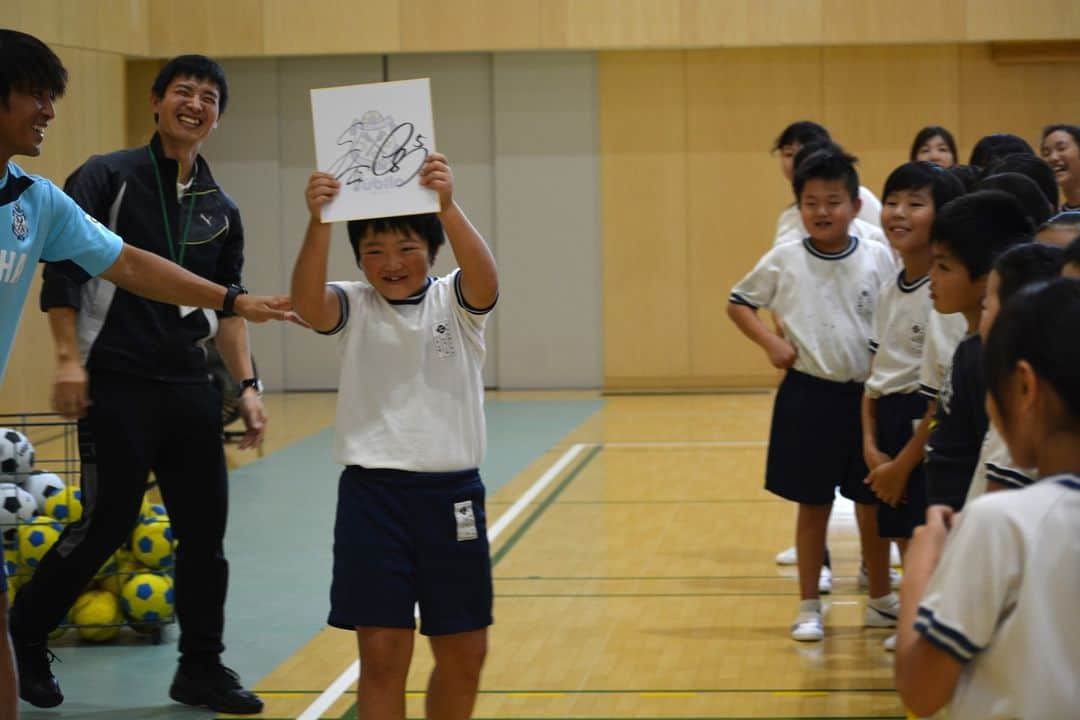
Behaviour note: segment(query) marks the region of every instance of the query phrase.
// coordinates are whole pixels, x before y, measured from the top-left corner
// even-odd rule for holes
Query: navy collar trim
[[[15,176],[9,168],[6,176],[6,182],[0,189],[0,206],[8,205],[18,200],[23,193],[32,186],[34,181],[28,176],[24,175],[19,176]]]
[[[845,258],[854,253],[859,243],[858,237],[853,236],[849,236],[849,243],[847,247],[835,253],[829,253],[823,252],[814,247],[809,236],[803,239],[803,244],[807,251],[816,257],[825,260],[839,260]]]
[[[392,305],[416,305],[422,302],[431,286],[433,282],[433,278],[429,276],[426,283],[422,289],[413,295],[403,300],[388,300],[388,303]]]
[[[905,293],[910,293],[915,291],[927,284],[929,282],[929,278],[928,274],[922,276],[911,283],[907,283],[904,279],[905,271],[901,270],[898,276],[897,283],[900,290]]]
[[[1074,490],[1080,491],[1080,480],[1074,475],[1068,475],[1059,478],[1055,481],[1059,484]]]

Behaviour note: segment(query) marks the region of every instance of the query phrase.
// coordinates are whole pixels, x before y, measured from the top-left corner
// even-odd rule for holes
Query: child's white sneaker
[[[896,648],[897,636],[896,634],[892,634],[883,641],[883,647],[885,651],[890,652],[895,652]]]
[[[861,564],[858,575],[858,585],[859,589],[864,590],[869,588],[869,583],[868,572],[865,566]],[[897,569],[890,567],[889,573],[890,577],[890,586],[892,590],[899,590],[902,577],[901,573]]]
[[[810,611],[804,611],[799,613],[792,627],[791,634],[792,639],[803,642],[814,642],[823,640],[824,634],[823,618],[820,612]]]
[[[832,570],[826,566],[822,566],[819,578],[819,594],[829,594],[832,592],[833,582]]]
[[[879,598],[872,598],[868,600],[864,611],[864,626],[869,627],[890,628],[896,626],[900,607],[899,597],[893,592]]]
[[[775,557],[776,564],[784,566],[791,566],[797,564],[797,553],[796,548],[792,546],[778,553]]]

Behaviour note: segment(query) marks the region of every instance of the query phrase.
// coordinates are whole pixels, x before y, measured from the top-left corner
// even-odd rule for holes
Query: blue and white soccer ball
[[[32,469],[35,459],[34,447],[26,436],[21,432],[8,428],[0,428],[0,478],[5,482],[22,482]]]

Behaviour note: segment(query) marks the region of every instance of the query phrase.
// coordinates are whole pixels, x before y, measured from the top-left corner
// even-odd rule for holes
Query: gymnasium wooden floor
[[[887,631],[861,628],[862,596],[855,584],[858,550],[850,509],[837,505],[830,534],[836,577],[823,644],[796,644],[787,631],[798,606],[793,569],[776,567],[772,557],[793,538],[794,508],[762,491],[762,482],[771,394],[616,396],[606,398],[603,408],[489,498],[489,529],[495,529],[502,515],[516,513],[493,540],[496,620],[475,718],[904,718],[904,712],[891,686],[892,658],[880,647]],[[355,686],[348,672],[357,655],[351,633],[325,629],[256,685],[267,702],[264,718],[354,718]],[[332,397],[323,395],[285,395],[269,399],[275,430],[268,453],[325,426],[333,413]],[[423,691],[432,662],[426,643],[418,643],[409,681],[408,717],[423,717]],[[599,397],[594,393],[491,393],[491,398]]]

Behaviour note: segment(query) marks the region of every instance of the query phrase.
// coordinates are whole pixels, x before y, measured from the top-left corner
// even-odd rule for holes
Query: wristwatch
[[[223,302],[222,313],[227,316],[234,315],[234,308],[237,296],[249,293],[242,285],[234,283],[227,286],[226,294]]]
[[[237,393],[238,397],[242,396],[246,389],[251,388],[255,389],[259,397],[261,397],[263,393],[263,385],[261,381],[258,377],[252,377],[241,380]]]

